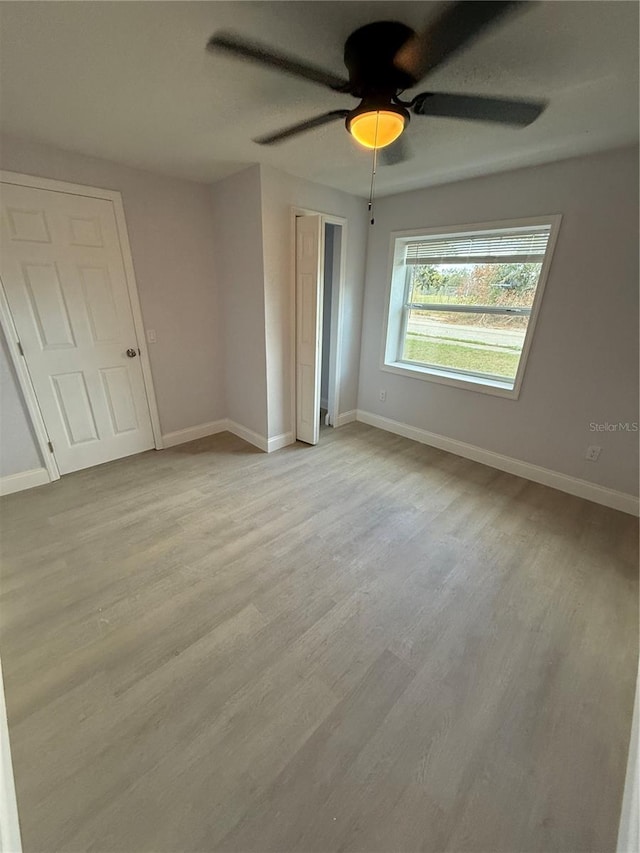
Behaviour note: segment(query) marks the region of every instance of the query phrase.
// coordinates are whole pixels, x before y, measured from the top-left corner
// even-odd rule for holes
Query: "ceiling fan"
[[[492,122],[515,126],[528,126],[542,113],[546,105],[543,101],[505,99],[448,93],[423,92],[406,101],[399,96],[406,90],[413,87],[428,74],[513,9],[528,4],[521,2],[491,2],[487,0],[463,0],[447,4],[440,15],[419,34],[403,23],[392,21],[373,22],[357,29],[347,38],[344,49],[344,61],[348,71],[348,80],[309,63],[252,42],[247,42],[233,34],[221,32],[213,35],[206,46],[210,51],[224,51],[242,59],[252,61],[310,81],[361,100],[355,109],[335,109],[254,140],[261,145],[272,145],[339,119],[344,119],[348,132],[366,148],[383,150],[383,160],[389,165],[407,159],[407,153],[400,138],[412,115],[455,118],[476,121]]]

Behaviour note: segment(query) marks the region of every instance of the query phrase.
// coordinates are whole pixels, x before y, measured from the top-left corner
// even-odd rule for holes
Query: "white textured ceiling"
[[[213,56],[204,51],[208,37],[218,29],[231,29],[345,75],[341,50],[348,34],[357,27],[372,20],[397,19],[417,28],[438,10],[440,3],[420,2],[54,2],[0,2],[0,118],[4,132],[142,168],[200,181],[212,181],[254,162],[264,162],[299,176],[364,196],[369,190],[370,155],[357,147],[339,122],[272,148],[259,147],[251,138],[329,109],[355,105],[354,99],[224,55]],[[417,89],[548,98],[550,108],[528,129],[515,129],[444,119],[414,117],[406,133],[414,155],[407,163],[379,170],[377,186],[379,195],[631,143],[638,138],[638,4],[634,2],[591,2],[550,0],[510,17],[435,72]]]

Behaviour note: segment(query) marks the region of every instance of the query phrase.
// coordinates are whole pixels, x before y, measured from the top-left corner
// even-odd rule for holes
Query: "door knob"
[[[126,354],[129,358],[133,358],[137,356],[137,352],[134,348],[131,348],[127,349]]]

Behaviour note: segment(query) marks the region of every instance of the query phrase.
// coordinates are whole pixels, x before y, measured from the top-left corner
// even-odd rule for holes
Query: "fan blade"
[[[380,150],[380,158],[384,166],[392,166],[408,160],[411,156],[408,144],[403,133],[396,141]]]
[[[336,120],[340,118],[345,118],[349,114],[349,110],[344,109],[331,111],[302,122],[298,123],[275,133],[263,136],[254,140],[257,144],[266,145],[275,144],[283,141],[293,136],[300,134]]]
[[[302,62],[295,58],[275,52],[259,44],[246,42],[229,33],[219,33],[212,36],[207,45],[207,49],[211,51],[225,51],[238,57],[271,67],[292,75],[306,79],[337,91],[348,91],[349,84],[347,80],[315,66]]]
[[[546,102],[537,101],[515,100],[443,93],[421,93],[414,99],[412,109],[414,113],[420,115],[446,117],[478,121],[492,122],[524,127],[536,120],[546,108]]]
[[[396,67],[408,74],[416,83],[460,49],[468,44],[486,28],[493,24],[506,13],[526,4],[507,0],[503,2],[493,2],[493,0],[462,0],[450,4],[439,17],[422,32],[410,38],[398,51],[394,59]]]

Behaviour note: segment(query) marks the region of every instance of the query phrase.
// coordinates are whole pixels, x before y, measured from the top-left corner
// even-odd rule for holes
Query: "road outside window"
[[[550,258],[550,249],[558,224],[555,217],[546,222],[502,228],[396,237],[385,356],[385,364],[400,370],[419,371],[426,377],[465,381],[504,391],[513,391],[521,380],[532,331]]]

